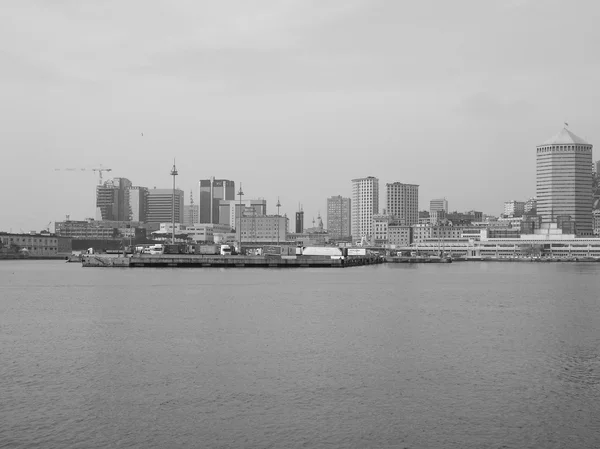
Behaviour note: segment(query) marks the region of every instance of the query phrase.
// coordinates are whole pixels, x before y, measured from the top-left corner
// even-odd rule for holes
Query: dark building
[[[235,200],[235,182],[228,180],[211,178],[206,180],[199,180],[199,223],[211,223],[215,224],[219,223],[219,208],[221,200]]]
[[[295,229],[295,233],[299,234],[303,233],[304,225],[304,213],[301,209],[301,211],[296,212]]]
[[[109,220],[122,221],[129,220],[130,210],[128,201],[129,195],[128,189],[132,186],[132,182],[125,178],[114,178],[107,181],[102,185],[96,187],[96,220]]]

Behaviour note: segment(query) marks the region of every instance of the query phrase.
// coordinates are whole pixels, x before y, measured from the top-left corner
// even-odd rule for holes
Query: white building
[[[373,233],[372,222],[373,215],[378,213],[379,209],[379,180],[374,177],[370,176],[365,178],[352,179],[352,206],[351,210],[352,220],[352,225],[351,230],[354,241],[360,241],[363,237],[370,238]]]
[[[525,202],[521,201],[512,200],[504,202],[504,215],[508,217],[520,217],[524,214],[525,210]]]
[[[437,198],[439,199],[434,199],[430,200],[430,216],[431,216],[433,212],[442,211],[446,213],[447,215],[448,211],[448,202],[446,198]]]

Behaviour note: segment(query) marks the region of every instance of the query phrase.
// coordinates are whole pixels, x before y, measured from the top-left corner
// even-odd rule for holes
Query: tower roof
[[[580,144],[581,145],[590,145],[590,144],[570,131],[565,127],[556,135],[539,146],[560,145]]]

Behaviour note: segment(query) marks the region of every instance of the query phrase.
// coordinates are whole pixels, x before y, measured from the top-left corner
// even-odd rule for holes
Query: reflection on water
[[[82,269],[70,263],[23,262],[0,265],[0,311],[2,318],[0,379],[0,447],[207,447],[482,448],[600,448],[600,305],[598,298],[600,264],[468,263],[408,265],[392,264],[336,270],[200,269],[140,269],[122,270]]]

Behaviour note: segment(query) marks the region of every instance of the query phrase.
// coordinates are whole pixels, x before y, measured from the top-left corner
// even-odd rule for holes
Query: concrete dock
[[[305,256],[289,257],[267,256],[237,256],[170,254],[153,255],[143,254],[137,254],[130,257],[118,257],[107,255],[84,255],[82,262],[83,267],[189,267],[228,267],[232,268],[243,267],[299,268],[303,267],[314,268],[341,268],[382,263],[383,259],[375,257],[354,257],[343,260],[339,259],[332,259],[327,256]]]

